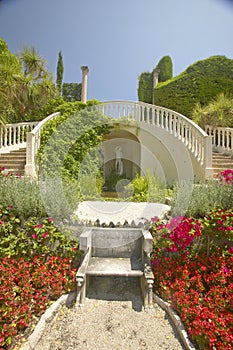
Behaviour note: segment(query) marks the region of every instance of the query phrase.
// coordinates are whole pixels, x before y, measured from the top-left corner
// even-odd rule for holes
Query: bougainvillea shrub
[[[221,183],[226,183],[232,185],[233,185],[233,170],[231,169],[227,169],[223,171],[222,171],[217,174],[217,178],[219,179]]]
[[[168,301],[179,314],[191,339],[199,349],[226,350],[233,349],[233,249],[232,245],[233,235],[233,214],[230,210],[214,210],[201,220],[197,220],[185,218],[175,218],[166,224],[156,218],[152,218],[151,230],[154,237],[154,249],[151,260],[155,277],[155,291],[164,299]]]
[[[33,315],[40,316],[50,304],[52,300],[55,300],[64,293],[74,290],[75,276],[75,269],[71,267],[71,259],[67,258],[62,258],[55,256],[50,256],[48,260],[41,256],[39,257],[35,256],[31,261],[27,260],[22,257],[18,259],[5,257],[0,260],[0,349],[8,349],[16,335],[27,327]]]

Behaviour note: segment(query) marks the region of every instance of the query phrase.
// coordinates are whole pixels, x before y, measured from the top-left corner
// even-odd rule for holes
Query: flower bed
[[[52,256],[46,259],[42,256],[39,257],[35,256],[31,261],[22,257],[18,259],[5,257],[0,260],[0,345],[0,349],[8,349],[12,342],[14,337],[28,326],[33,315],[40,316],[46,309],[52,301],[57,299],[64,293],[74,289],[75,273],[75,269],[71,267],[71,259]]]
[[[38,219],[34,217],[22,222],[14,213],[14,206],[8,208],[0,207],[0,349],[7,349],[17,337],[18,333],[23,331],[30,323],[33,317],[41,315],[53,300],[57,299],[64,293],[74,290],[75,284],[75,260],[77,264],[81,253],[78,249],[78,243],[69,239],[68,234],[60,231],[55,227],[51,218]]]
[[[200,221],[189,218],[176,218],[167,223],[163,223],[156,218],[152,219],[151,230],[154,237],[154,251],[151,259],[155,277],[155,292],[168,302],[179,314],[191,339],[199,349],[209,349],[228,350],[233,349],[233,249],[232,245],[233,237],[233,212],[224,210],[214,210]]]

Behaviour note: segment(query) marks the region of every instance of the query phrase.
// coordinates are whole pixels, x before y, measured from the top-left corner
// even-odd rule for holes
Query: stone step
[[[232,168],[233,167],[233,163],[230,163],[226,162],[228,163],[224,162],[213,162],[212,165],[214,167],[221,167],[226,168],[227,167]]]
[[[9,153],[0,154],[0,167],[2,168],[4,167],[8,172],[13,173],[17,173],[21,175],[25,174],[24,173],[24,169],[26,162],[26,147],[25,149],[21,149],[16,151],[12,151]]]
[[[228,155],[224,155],[220,153],[214,152],[213,151],[212,158],[212,164],[214,177],[220,172],[225,170],[228,169],[233,169],[233,161],[232,157]]]

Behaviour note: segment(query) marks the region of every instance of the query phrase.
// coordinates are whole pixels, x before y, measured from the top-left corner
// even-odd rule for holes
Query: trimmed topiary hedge
[[[195,63],[187,68],[183,73],[172,79],[163,83],[159,83],[155,89],[154,98],[154,103],[157,105],[163,106],[176,111],[191,118],[192,116],[192,112],[196,104],[199,103],[203,106],[209,103],[214,98],[222,92],[229,94],[232,94],[233,88],[233,60],[229,59],[224,56],[211,56],[213,57]]]

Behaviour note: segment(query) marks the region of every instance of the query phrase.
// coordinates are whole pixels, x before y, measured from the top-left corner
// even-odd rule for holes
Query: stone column
[[[82,71],[82,86],[81,101],[85,103],[86,103],[87,95],[87,76],[89,71],[88,66],[83,66],[81,67]]]
[[[153,71],[153,91],[152,100],[152,104],[154,104],[154,90],[158,83],[158,79],[160,70],[157,68],[156,67]]]

